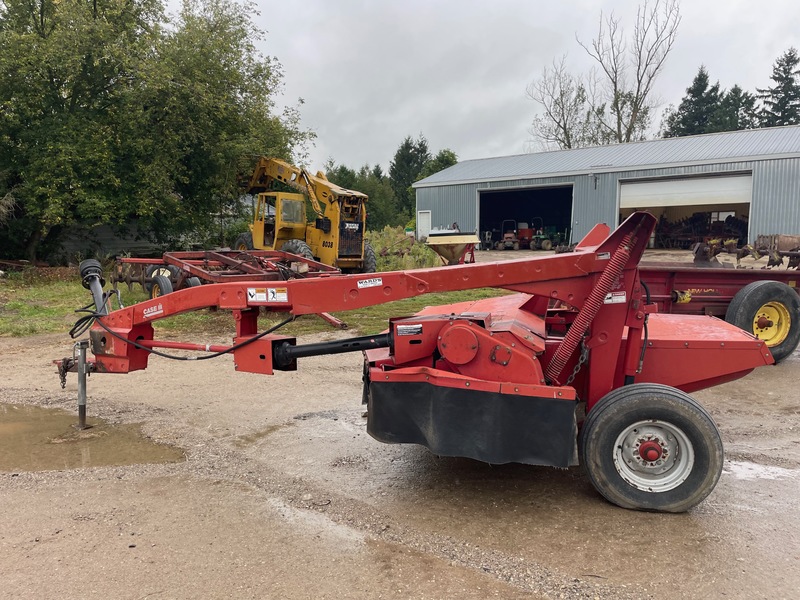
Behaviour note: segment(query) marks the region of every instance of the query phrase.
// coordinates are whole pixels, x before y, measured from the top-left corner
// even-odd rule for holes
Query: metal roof
[[[682,165],[688,165],[730,161],[759,160],[800,156],[800,126],[791,126],[746,130],[573,149],[481,159],[466,160],[415,183],[413,187],[428,187],[489,181],[523,179],[585,173],[596,173]]]

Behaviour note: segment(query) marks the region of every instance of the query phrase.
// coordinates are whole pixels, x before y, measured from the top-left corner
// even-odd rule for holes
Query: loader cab
[[[253,226],[253,243],[256,248],[280,249],[285,242],[292,239],[305,239],[306,220],[305,197],[301,194],[277,192],[258,193]]]

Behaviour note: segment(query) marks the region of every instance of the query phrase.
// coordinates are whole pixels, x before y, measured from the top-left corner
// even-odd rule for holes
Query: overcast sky
[[[257,0],[261,14],[253,19],[266,32],[260,50],[278,59],[285,70],[283,103],[290,104],[303,97],[302,124],[318,133],[309,166],[320,169],[327,158],[351,167],[380,163],[386,170],[397,148],[406,136],[425,135],[432,153],[444,148],[453,149],[461,160],[523,153],[530,147],[529,127],[537,107],[525,94],[526,87],[555,58],[565,54],[573,73],[587,71],[593,62],[575,40],[576,36],[589,43],[596,33],[601,11],[615,11],[628,33],[632,30],[638,2],[618,0],[507,0],[481,1],[463,0],[417,1],[300,0],[288,3],[275,0]],[[679,102],[701,63],[706,65],[712,80],[727,88],[737,83],[748,91],[767,86],[774,60],[791,46],[800,47],[800,2],[789,0],[759,2],[752,0],[683,0],[678,38],[654,89],[661,100],[656,127],[665,106]]]

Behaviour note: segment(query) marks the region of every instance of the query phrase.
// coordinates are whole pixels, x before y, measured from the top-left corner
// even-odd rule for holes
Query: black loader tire
[[[789,356],[796,350],[800,341],[800,297],[790,286],[778,281],[765,280],[750,283],[738,291],[729,305],[725,317],[726,321],[754,335],[765,342],[777,363]],[[758,327],[761,322],[765,327]]]
[[[166,277],[172,281],[176,280],[179,273],[178,268],[172,265],[160,264],[154,264],[148,266],[145,271],[145,278],[153,278],[159,275]],[[153,282],[152,281],[148,283],[145,283],[144,287],[147,293],[151,294]]]
[[[252,233],[248,232],[244,233],[237,237],[236,241],[234,242],[233,249],[242,252],[255,249],[254,248]]]
[[[202,282],[199,277],[193,276],[188,278],[185,281],[185,287],[189,288],[192,287],[196,287],[202,285]]]
[[[547,239],[541,241],[541,249],[545,251],[549,251],[552,250],[552,244],[551,240]]]
[[[313,261],[313,254],[310,248],[305,241],[298,239],[291,239],[283,244],[280,251],[291,253]]]
[[[364,244],[364,253],[361,271],[359,272],[364,273],[372,273],[377,271],[377,258],[373,248],[369,242],[365,241]]]
[[[689,510],[707,497],[717,484],[723,468],[723,447],[719,430],[708,412],[688,394],[666,385],[645,383],[630,385],[615,389],[599,400],[586,417],[580,435],[581,459],[594,486],[607,500],[624,508],[677,513]]]
[[[150,293],[150,298],[153,299],[173,292],[173,288],[171,280],[167,277],[163,275],[154,275]]]

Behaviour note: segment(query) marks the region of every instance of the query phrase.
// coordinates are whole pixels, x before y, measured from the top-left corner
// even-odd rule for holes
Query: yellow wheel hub
[[[791,325],[791,316],[789,311],[786,306],[778,302],[769,302],[760,307],[755,316],[753,322],[753,334],[758,338],[764,341],[768,347],[776,346],[782,343],[787,337],[789,333]]]

